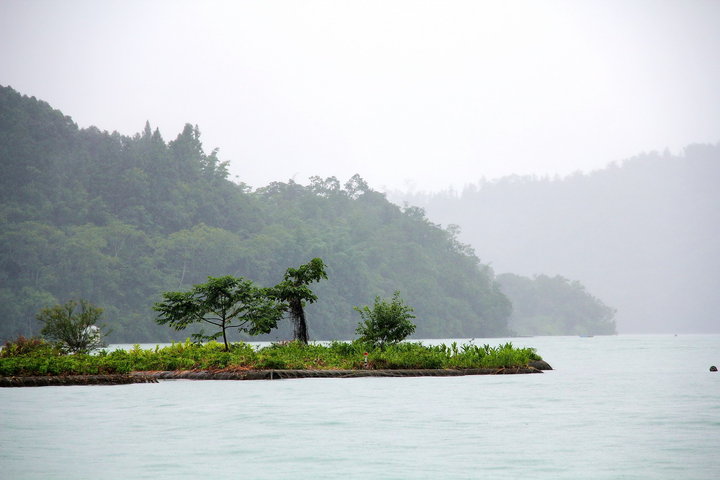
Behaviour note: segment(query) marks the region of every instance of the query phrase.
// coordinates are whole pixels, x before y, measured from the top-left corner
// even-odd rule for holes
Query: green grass
[[[17,376],[127,373],[132,371],[173,370],[258,369],[365,369],[365,351],[369,369],[435,369],[494,368],[523,366],[540,358],[532,348],[517,348],[508,343],[494,347],[488,345],[478,346],[473,344],[428,346],[410,342],[405,342],[380,349],[373,349],[359,342],[333,342],[327,345],[315,344],[305,345],[295,342],[275,344],[259,349],[242,342],[232,344],[229,352],[224,351],[222,344],[215,342],[199,345],[187,341],[162,348],[142,349],[136,345],[132,350],[101,351],[93,355],[85,354],[65,355],[48,343],[35,339],[19,339],[15,342],[8,342],[0,353],[0,376]]]

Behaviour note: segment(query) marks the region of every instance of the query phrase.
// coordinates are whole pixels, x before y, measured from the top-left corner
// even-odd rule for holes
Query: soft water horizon
[[[532,346],[555,370],[536,375],[399,378],[301,379],[275,381],[164,381],[160,383],[111,386],[74,386],[0,389],[0,463],[3,477],[16,479],[237,478],[268,479],[298,478],[397,479],[417,478],[650,479],[715,479],[720,469],[720,373],[709,373],[710,365],[720,365],[720,335],[620,335],[587,337],[523,337],[473,340],[475,344],[512,342],[515,346]],[[471,339],[451,339],[444,342],[464,343]]]

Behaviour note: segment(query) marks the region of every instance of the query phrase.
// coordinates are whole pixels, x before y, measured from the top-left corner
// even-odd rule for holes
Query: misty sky
[[[171,141],[187,121],[200,126],[206,151],[219,146],[221,159],[230,160],[232,174],[255,187],[291,178],[304,184],[309,175],[338,176],[342,182],[357,171],[374,187],[436,190],[513,173],[559,174],[596,169],[644,151],[669,149],[675,153],[691,142],[720,142],[720,1],[366,1],[64,1],[0,0],[0,83],[49,102],[80,124],[127,134],[139,133],[147,120]]]

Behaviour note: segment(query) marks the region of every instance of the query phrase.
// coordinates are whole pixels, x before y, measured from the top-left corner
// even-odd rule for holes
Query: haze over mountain
[[[670,333],[720,332],[720,251],[718,244],[720,229],[720,144],[704,145],[690,145],[679,155],[654,152],[640,155],[591,173],[552,178],[508,176],[494,181],[471,184],[461,191],[432,194],[395,192],[389,196],[400,204],[404,201],[424,207],[430,219],[443,225],[457,224],[461,227],[460,239],[472,245],[480,258],[489,263],[498,273],[511,272],[527,275],[558,274],[581,282],[592,292],[617,310],[618,330],[622,333],[647,332]]]
[[[514,174],[561,175],[601,168],[608,163],[656,148],[679,152],[689,143],[716,142],[720,124],[720,69],[718,65],[720,2],[709,0],[660,1],[654,0],[458,0],[436,1],[394,0],[276,0],[272,1],[186,0],[2,0],[0,6],[0,83],[42,99],[70,115],[81,128],[93,127],[132,136],[148,121],[166,134],[183,131],[185,123],[201,125],[205,143],[229,161],[229,173],[256,189],[282,178],[306,184],[311,176],[348,178],[359,172],[374,188],[440,190],[451,185],[460,190],[466,182]]]

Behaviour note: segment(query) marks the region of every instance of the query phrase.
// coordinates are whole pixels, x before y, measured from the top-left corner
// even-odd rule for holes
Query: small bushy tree
[[[71,300],[64,304],[42,309],[36,317],[39,321],[43,322],[44,326],[41,331],[41,335],[52,341],[57,342],[62,350],[72,353],[86,353],[106,346],[103,339],[104,335],[99,326],[95,325],[102,315],[103,310],[84,300],[77,301]]]
[[[218,278],[208,277],[208,283],[194,285],[189,292],[167,292],[163,294],[164,301],[155,304],[154,308],[159,314],[156,320],[158,324],[168,324],[176,330],[182,330],[193,323],[207,323],[220,329],[210,336],[201,332],[192,336],[201,341],[213,340],[222,337],[225,349],[229,350],[227,331],[234,328],[252,335],[266,334],[276,327],[284,311],[283,306],[269,295],[268,289],[256,287],[252,281],[239,277],[226,276]]]
[[[387,345],[399,343],[413,333],[416,327],[410,320],[416,317],[410,313],[414,310],[404,303],[400,296],[400,291],[395,291],[391,301],[376,297],[372,309],[368,306],[354,308],[361,316],[363,320],[359,324],[355,332],[360,335],[360,341],[370,344],[375,347],[383,348]]]

